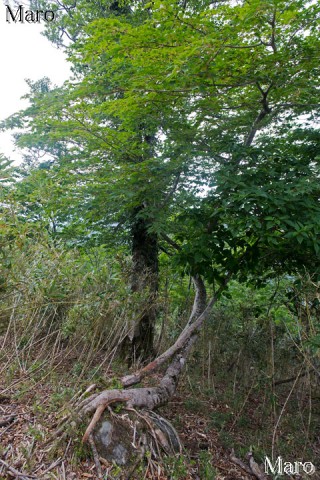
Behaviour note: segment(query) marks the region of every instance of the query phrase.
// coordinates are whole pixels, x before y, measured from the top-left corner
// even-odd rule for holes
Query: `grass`
[[[307,375],[298,380],[274,387],[273,380],[289,377],[301,369],[307,371],[318,362],[319,350],[310,348],[312,332],[318,328],[318,312],[303,312],[302,318],[294,317],[286,306],[285,285],[278,299],[280,306],[269,303],[275,300],[270,286],[263,292],[235,284],[231,284],[232,299],[223,298],[204,329],[200,340],[192,354],[178,393],[180,397],[173,421],[187,442],[193,443],[183,456],[167,459],[165,467],[170,478],[184,478],[195,468],[201,479],[218,477],[219,473],[212,460],[210,449],[201,451],[197,437],[209,439],[208,444],[222,449],[226,458],[233,447],[240,458],[244,459],[249,449],[253,449],[255,457],[260,463],[272,450],[285,458],[307,460],[316,463],[320,457],[319,431],[320,391],[316,375]],[[126,373],[126,366],[117,354],[118,342],[125,332],[128,318],[134,318],[145,299],[128,295],[128,278],[119,276],[119,265],[106,263],[102,250],[94,267],[74,252],[62,252],[54,247],[38,249],[31,246],[28,252],[21,251],[10,273],[19,287],[3,300],[1,317],[9,327],[8,334],[3,334],[0,345],[0,396],[9,395],[12,403],[25,406],[30,416],[30,424],[25,432],[29,442],[40,443],[69,409],[72,397],[80,390],[93,383],[100,389],[121,387],[117,379]],[[180,309],[186,286],[182,283],[179,299],[174,295],[166,297],[166,310],[169,321],[166,334],[162,340],[162,349],[168,346],[179,330],[172,320]],[[88,457],[88,450],[75,440],[70,447],[76,470]],[[24,456],[30,447],[22,442],[15,448]],[[200,463],[194,464],[193,453],[200,457]],[[313,293],[309,285],[307,292],[311,300]],[[179,314],[179,321],[183,327],[183,316]],[[149,384],[158,382],[156,375]],[[298,343],[297,331],[302,339]],[[170,407],[167,412],[170,419]]]

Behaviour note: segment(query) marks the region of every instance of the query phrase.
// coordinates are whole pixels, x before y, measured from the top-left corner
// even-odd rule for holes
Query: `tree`
[[[94,210],[95,219],[105,224],[116,219],[130,225],[137,262],[144,266],[138,273],[157,268],[157,243],[161,235],[175,252],[175,260],[192,275],[196,291],[194,307],[187,325],[173,346],[135,375],[122,379],[126,388],[170,360],[161,384],[153,389],[132,389],[126,392],[108,391],[85,402],[84,409],[88,411],[113,398],[127,398],[130,405],[153,407],[167,400],[176,387],[183,365],[204,321],[231,277],[237,275],[246,278],[280,270],[291,273],[309,266],[315,273],[319,266],[319,220],[318,159],[316,149],[319,138],[314,128],[302,130],[298,128],[303,118],[314,122],[319,109],[319,67],[316,57],[319,50],[318,22],[320,6],[299,1],[245,2],[188,2],[172,4],[165,0],[123,11],[119,9],[83,24],[78,20],[84,18],[83,3],[63,7],[67,13],[48,35],[57,34],[56,28],[67,29],[73,42],[67,49],[77,77],[63,88],[30,96],[32,107],[12,120],[26,131],[19,139],[20,145],[32,145],[35,141],[48,153],[61,146],[62,156],[56,155],[58,178],[71,179],[69,191],[86,191],[86,206]],[[207,304],[204,279],[214,285],[215,293]],[[145,327],[147,347],[143,350],[149,353],[152,336]],[[301,143],[301,134],[308,142]]]
[[[106,96],[111,95],[108,88],[101,90],[94,102],[90,101],[91,111],[83,109],[85,105],[83,86],[76,84],[64,89],[52,89],[48,81],[44,79],[36,83],[29,82],[31,107],[21,115],[14,116],[7,125],[24,127],[32,125],[32,134],[17,136],[19,145],[31,149],[31,156],[36,150],[38,157],[46,153],[45,161],[38,165],[31,178],[32,187],[40,180],[39,188],[33,189],[30,198],[41,195],[41,179],[46,179],[46,184],[51,192],[44,208],[43,202],[37,202],[54,227],[54,232],[70,230],[70,216],[77,223],[90,220],[96,233],[103,227],[121,223],[131,230],[133,263],[132,286],[133,291],[149,291],[149,303],[141,317],[140,321],[132,325],[129,335],[131,345],[129,357],[131,361],[140,357],[144,359],[152,355],[155,317],[155,299],[158,287],[158,242],[156,230],[152,231],[152,215],[147,213],[146,205],[153,201],[154,195],[164,177],[158,176],[157,188],[153,191],[149,184],[149,171],[162,161],[152,158],[156,146],[155,129],[142,115],[136,115],[129,126],[124,124],[113,114],[102,109],[98,112],[97,107]],[[116,1],[100,10],[98,14],[129,16],[130,9],[118,7]],[[82,191],[85,196],[85,202],[76,214],[66,215],[65,210],[66,203],[70,203],[70,194],[78,207]],[[61,191],[68,181],[70,186],[66,200],[61,202]],[[114,136],[115,129],[122,130],[122,138],[106,140],[109,135]],[[109,201],[100,214],[100,207],[107,196]],[[83,67],[75,62],[75,69],[81,72]],[[91,113],[95,117],[93,125],[90,118]],[[61,123],[61,112],[64,117]]]

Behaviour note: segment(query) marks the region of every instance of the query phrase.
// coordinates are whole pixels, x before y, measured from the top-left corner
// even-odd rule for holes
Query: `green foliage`
[[[14,182],[15,178],[14,173],[14,169],[12,165],[12,162],[2,154],[0,154],[0,185],[1,199],[4,199],[3,194],[5,190],[8,190],[8,187]]]
[[[262,289],[253,284],[246,285],[234,281],[230,282],[229,289],[222,294],[219,302],[214,309],[210,320],[204,328],[203,335],[189,364],[189,381],[194,390],[187,404],[195,407],[202,401],[211,408],[201,412],[208,420],[208,431],[218,431],[220,441],[225,448],[234,448],[239,458],[244,458],[252,444],[256,461],[262,459],[271,452],[274,427],[279,418],[279,429],[274,441],[275,452],[283,457],[310,458],[316,464],[318,458],[316,448],[318,432],[319,350],[311,347],[312,338],[319,332],[319,284],[307,275],[296,278],[287,276],[269,280]],[[282,410],[287,400],[286,409]]]
[[[290,135],[286,142],[274,140],[272,148],[268,143],[251,149],[250,153],[242,153],[237,162],[222,163],[215,175],[216,187],[214,192],[199,203],[199,207],[189,214],[183,213],[179,219],[181,226],[181,238],[189,238],[183,245],[179,261],[183,264],[188,263],[192,269],[200,272],[211,281],[217,280],[227,272],[239,273],[239,278],[245,280],[253,274],[262,281],[264,275],[273,272],[292,273],[306,269],[319,275],[319,236],[320,232],[319,187],[318,176],[319,166],[316,147],[320,136],[307,130],[303,131],[306,144],[304,148],[300,150],[301,129]]]
[[[135,221],[144,220],[164,251],[160,255],[159,330],[171,344],[183,328],[193,293],[186,274],[201,274],[214,292],[233,278],[206,328],[213,345],[195,353],[195,367],[208,374],[208,387],[215,391],[211,373],[213,366],[233,378],[225,395],[232,399],[237,415],[218,413],[213,417],[222,429],[232,421],[244,428],[249,414],[244,411],[251,387],[265,391],[266,412],[270,419],[278,405],[275,392],[268,387],[303,360],[318,372],[319,338],[320,213],[319,166],[319,3],[299,0],[239,1],[137,2],[69,0],[64,2],[36,0],[37,8],[59,10],[57,21],[46,24],[46,37],[66,50],[74,76],[60,88],[53,86],[47,78],[29,82],[28,107],[1,123],[3,128],[15,129],[16,144],[25,150],[24,164],[15,169],[1,156],[0,207],[2,235],[0,242],[0,321],[5,327],[10,324],[8,340],[15,341],[16,358],[10,372],[29,365],[34,345],[44,339],[33,363],[35,369],[42,367],[40,357],[46,355],[46,345],[83,346],[70,372],[76,377],[92,370],[91,359],[99,349],[112,359],[119,342],[141,316],[149,291],[132,293],[129,260],[130,230]],[[183,457],[167,460],[171,478],[183,478],[187,471]],[[204,453],[200,478],[214,478],[214,470]],[[231,432],[223,431],[226,446],[232,446]],[[191,401],[188,409],[199,408]]]
[[[237,371],[243,378],[241,382],[251,384],[251,374],[262,369],[263,375],[259,381],[270,378],[271,372],[265,368],[269,361],[268,356],[270,352],[271,328],[274,336],[275,361],[278,366],[280,376],[282,371],[281,365],[284,357],[288,357],[290,350],[294,357],[293,345],[293,339],[297,337],[297,324],[298,320],[292,313],[288,307],[288,299],[294,280],[287,278],[269,280],[266,286],[258,289],[252,285],[243,285],[236,282],[231,282],[228,291],[223,295],[212,316],[213,320],[208,327],[209,331],[218,335],[219,345],[215,342],[215,361],[231,372]]]
[[[206,451],[201,451],[199,455],[199,475],[201,479],[208,480],[214,480],[216,477],[218,473],[216,469],[212,466],[212,460],[213,462],[212,454]]]
[[[30,171],[32,193],[28,194],[28,209],[35,209],[35,198],[42,199],[36,207],[55,230],[79,240],[89,230],[93,239],[100,241],[114,238],[109,227],[117,222],[126,227],[132,222],[136,207],[145,204],[142,215],[149,219],[150,229],[154,232],[176,233],[185,243],[179,262],[206,275],[210,281],[219,280],[225,272],[249,269],[267,255],[273,266],[287,259],[287,249],[307,248],[305,257],[297,259],[297,264],[305,261],[312,248],[318,257],[318,223],[310,220],[318,217],[316,189],[308,186],[305,175],[318,178],[311,166],[318,158],[297,140],[293,150],[291,136],[302,114],[308,114],[314,123],[318,107],[319,68],[315,59],[319,46],[318,25],[319,7],[315,4],[279,0],[269,3],[221,2],[213,8],[205,2],[184,6],[161,1],[146,6],[105,2],[92,5],[82,1],[62,7],[58,22],[47,26],[47,35],[58,44],[65,33],[73,40],[67,50],[76,75],[61,88],[52,88],[47,79],[34,83],[30,82],[30,108],[8,120],[7,126],[19,126],[18,144],[46,155],[43,172]],[[199,237],[190,242],[180,225],[174,222],[177,215]],[[307,159],[304,172],[298,171],[302,151]],[[217,224],[217,228],[207,234],[204,227],[207,221]],[[297,218],[302,210],[310,215],[301,221]],[[56,2],[41,2],[56,11]],[[199,194],[208,198],[200,202]],[[282,210],[290,205],[286,216]]]
[[[211,416],[210,424],[217,430],[221,430],[221,432],[223,431],[225,426],[232,416],[231,412],[223,412],[215,411]]]
[[[164,460],[165,470],[172,480],[179,480],[182,478],[186,477],[188,473],[187,463],[185,457],[181,455],[177,456],[171,457],[165,457]]]

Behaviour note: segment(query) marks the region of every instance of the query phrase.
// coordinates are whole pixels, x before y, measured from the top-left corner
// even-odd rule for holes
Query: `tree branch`
[[[164,240],[176,250],[180,251],[181,249],[180,245],[179,245],[167,235],[164,233],[162,233],[161,236]]]
[[[247,147],[251,146],[252,143],[257,132],[261,125],[262,120],[269,114],[270,114],[272,110],[269,106],[268,99],[268,95],[273,84],[272,85],[272,81],[265,92],[261,87],[259,83],[260,82],[256,82],[257,87],[259,90],[262,96],[262,100],[259,102],[262,104],[262,108],[254,122],[249,133],[244,145]]]
[[[213,305],[215,304],[221,293],[225,288],[231,277],[231,273],[226,276],[224,282],[205,307],[205,287],[203,281],[199,275],[192,278],[196,289],[196,293],[193,308],[188,322],[176,341],[176,342],[163,353],[154,360],[134,374],[125,376],[121,379],[122,385],[126,388],[138,383],[144,378],[160,368],[164,363],[177,354],[189,348],[198,337],[198,333],[204,321],[207,319],[211,312]]]
[[[166,205],[176,190],[180,179],[181,173],[182,172],[178,172],[176,176],[173,184],[172,187],[167,193],[162,203],[160,203],[159,208],[159,209],[163,209]]]

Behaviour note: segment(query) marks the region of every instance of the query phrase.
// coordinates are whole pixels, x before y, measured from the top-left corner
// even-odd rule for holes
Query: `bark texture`
[[[145,408],[153,410],[167,403],[176,391],[180,375],[184,367],[189,352],[196,338],[194,337],[185,347],[181,353],[176,355],[170,364],[165,373],[158,386],[154,387],[149,387],[125,389],[120,389],[106,390],[99,394],[94,394],[82,402],[79,406],[80,410],[86,415],[99,410],[101,406],[110,404],[114,401],[121,401],[125,403],[128,408]]]
[[[131,287],[133,292],[141,292],[147,295],[147,300],[143,311],[140,318],[131,327],[129,336],[130,340],[129,365],[138,360],[144,361],[149,360],[153,357],[154,353],[153,347],[154,343],[154,331],[157,314],[156,301],[158,290],[159,277],[158,254],[158,239],[156,233],[150,233],[150,221],[143,217],[144,206],[139,206],[135,211],[131,230],[132,240],[132,255],[133,263],[132,282]]]

